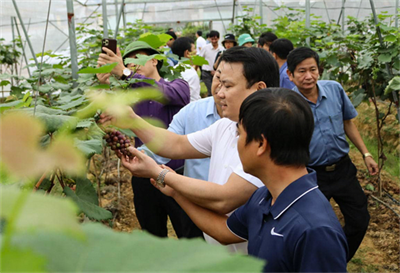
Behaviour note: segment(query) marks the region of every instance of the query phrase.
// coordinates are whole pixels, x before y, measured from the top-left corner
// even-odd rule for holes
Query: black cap
[[[232,34],[226,34],[224,37],[224,41],[223,39],[222,44],[225,48],[225,41],[232,41],[234,44],[234,46],[237,46],[237,41],[235,40],[235,36]]]

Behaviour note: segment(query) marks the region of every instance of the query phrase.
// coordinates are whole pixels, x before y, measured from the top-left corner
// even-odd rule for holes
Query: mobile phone
[[[102,39],[102,47],[105,47],[111,50],[116,54],[117,50],[117,41],[118,40],[109,38],[106,38]],[[103,49],[102,52],[103,53],[107,54],[106,53]]]

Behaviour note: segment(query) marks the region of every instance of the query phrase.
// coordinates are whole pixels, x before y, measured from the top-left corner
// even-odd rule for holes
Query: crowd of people
[[[353,121],[357,113],[341,85],[336,81],[319,80],[320,67],[318,53],[307,47],[294,47],[290,40],[278,37],[270,32],[263,33],[256,41],[250,34],[244,33],[237,38],[232,34],[225,34],[221,43],[219,31],[211,30],[205,40],[201,31],[196,32],[196,42],[186,37],[178,37],[171,29],[167,32],[171,37],[164,54],[174,54],[180,59],[168,58],[168,65],[177,66],[182,58],[189,58],[197,54],[209,62],[200,67],[188,66],[179,79],[167,81],[160,76],[162,62],[154,58],[142,66],[123,62],[140,54],[149,55],[161,52],[142,41],[131,42],[122,55],[103,47],[104,53],[99,55],[98,64],[119,63],[110,73],[96,75],[101,83],[108,83],[111,74],[122,80],[135,79],[153,79],[166,100],[165,104],[149,100],[126,108],[127,114],[136,121],[135,129],[119,123],[105,111],[100,117],[100,123],[113,123],[119,127],[131,129],[137,137],[135,147],[128,148],[133,158],[121,156],[123,166],[131,172],[136,214],[142,229],[160,237],[167,237],[167,220],[169,216],[178,238],[204,238],[208,243],[225,245],[230,251],[256,256],[266,261],[265,272],[345,272],[348,261],[354,256],[364,237],[369,223],[367,199],[356,176],[357,170],[348,155],[349,147],[346,136],[360,152],[371,175],[377,174],[378,167],[365,145]],[[344,216],[345,224],[341,226],[329,202],[333,197]],[[168,128],[164,129],[146,122],[145,117],[159,118]],[[207,98],[200,98],[200,81],[207,87]],[[148,86],[147,82],[134,82],[129,88]]]

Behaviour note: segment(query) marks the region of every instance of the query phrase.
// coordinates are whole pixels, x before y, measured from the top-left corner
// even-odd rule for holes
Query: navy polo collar
[[[310,192],[318,188],[317,181],[316,172],[311,169],[307,169],[309,173],[303,176],[297,180],[293,182],[287,187],[284,190],[278,197],[274,205],[273,206],[269,205],[271,204],[272,197],[269,191],[268,191],[266,196],[258,203],[261,205],[265,205],[263,213],[267,215],[267,214],[271,213],[272,217],[276,220],[297,201],[305,195]]]

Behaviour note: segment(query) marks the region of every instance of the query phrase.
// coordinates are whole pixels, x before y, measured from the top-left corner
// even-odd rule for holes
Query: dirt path
[[[368,231],[361,245],[354,258],[348,263],[348,272],[399,272],[400,232],[400,228],[399,219],[394,212],[374,199],[369,196],[369,208],[371,219]],[[102,206],[113,212],[114,218],[114,229],[119,231],[128,232],[141,228],[136,217],[135,210],[133,203],[133,195],[130,183],[130,174],[121,167],[121,181],[120,198],[118,198],[117,168],[114,160],[111,173],[106,180],[106,185],[102,190]],[[358,176],[361,184],[364,189],[367,184],[371,184],[377,189],[376,178],[371,178],[367,176],[361,156],[356,153],[350,155],[359,171]],[[399,200],[399,181],[395,181],[387,175],[383,175],[381,179],[385,182],[384,187],[395,199]],[[384,202],[389,205],[400,215],[400,205],[386,196],[379,198]],[[338,207],[332,200],[332,205],[340,220],[343,220]],[[169,237],[177,237],[169,221]],[[372,192],[366,191],[366,194],[370,195]]]

